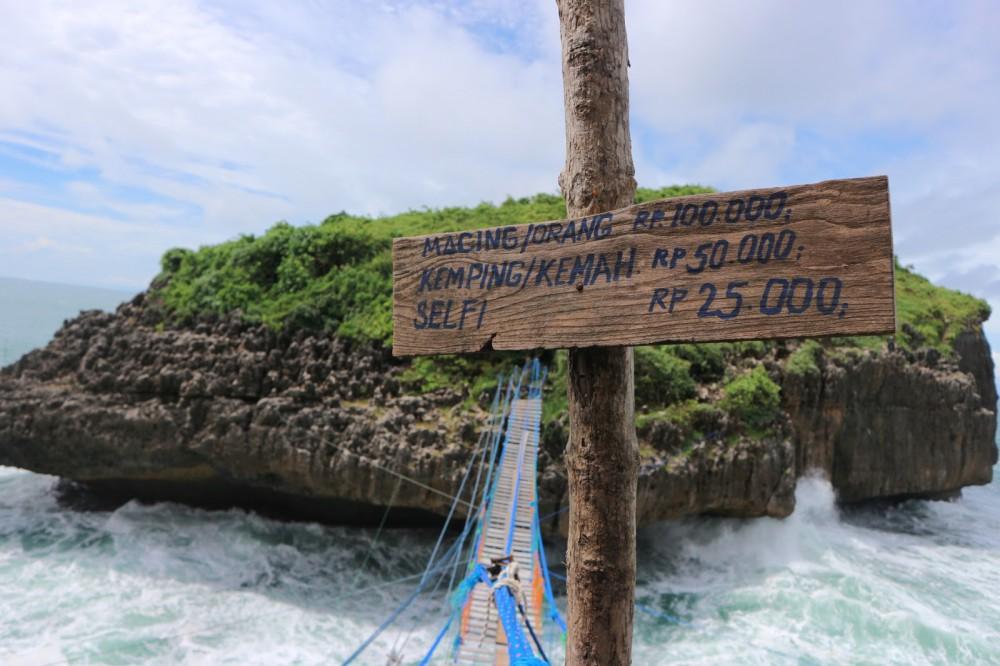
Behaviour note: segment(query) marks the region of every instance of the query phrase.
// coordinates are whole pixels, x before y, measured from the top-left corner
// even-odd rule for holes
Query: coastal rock
[[[141,295],[112,314],[91,311],[67,322],[50,343],[0,371],[0,463],[64,477],[104,496],[179,500],[214,506],[241,505],[303,518],[374,525],[391,502],[391,522],[411,524],[441,519],[468,463],[486,412],[453,387],[418,396],[404,393],[400,375],[404,368],[384,348],[298,331],[288,335],[242,321],[238,312],[228,317],[204,317],[183,327],[164,326],[154,304]],[[682,434],[665,424],[650,429],[656,450],[643,457],[637,508],[640,524],[687,515],[786,516],[793,510],[796,478],[815,469],[830,478],[842,501],[944,496],[971,484],[989,483],[995,461],[996,393],[988,345],[980,332],[971,331],[956,340],[956,360],[892,351],[823,355],[813,373],[785,373],[777,356],[759,361],[780,381],[786,418],[778,429],[762,438],[706,438],[681,447]],[[541,512],[554,512],[565,504],[566,480],[561,461],[562,430],[547,431],[538,462]],[[557,526],[565,531],[565,513]]]
[[[996,397],[991,364],[989,374],[965,372],[960,368],[969,366],[968,357],[963,357],[957,367],[943,363],[934,355],[931,364],[915,363],[900,351],[824,356],[818,373],[786,376],[783,386],[784,404],[793,425],[798,477],[815,470],[830,479],[841,503],[912,497],[936,498],[954,495],[964,486],[990,483],[997,458],[996,435]],[[977,345],[965,344],[959,348],[989,358],[988,345],[980,333]],[[989,395],[989,404],[981,398]]]

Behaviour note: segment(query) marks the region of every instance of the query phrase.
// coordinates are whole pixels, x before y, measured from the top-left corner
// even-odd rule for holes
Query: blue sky
[[[179,0],[143,2],[27,3],[0,1],[0,230],[0,275],[134,289],[142,288],[157,271],[159,254],[171,246],[195,246],[265,229],[276,220],[309,223],[339,210],[375,214],[428,206],[468,204],[543,191],[555,192],[564,149],[557,17],[553,0],[403,0],[282,3]],[[698,181],[724,190],[886,173],[890,176],[896,249],[901,259],[939,281],[1000,304],[1000,2],[678,2],[626,0],[630,48],[633,139],[638,181],[645,186]],[[1000,341],[1000,315],[987,328]]]

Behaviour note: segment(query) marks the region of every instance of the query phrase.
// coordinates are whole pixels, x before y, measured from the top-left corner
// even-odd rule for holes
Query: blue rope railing
[[[424,572],[414,592],[402,602],[398,608],[343,662],[343,666],[348,666],[373,643],[375,639],[391,625],[415,600],[423,590],[432,574],[445,571],[447,567],[452,566],[460,560],[461,550],[464,540],[464,535],[459,539],[437,560],[437,555],[442,544],[475,462],[475,453],[473,458],[465,472],[460,483],[459,490],[455,494],[446,519],[443,525],[431,554]],[[496,397],[501,392],[502,380],[498,384],[493,405],[497,407],[498,401]],[[441,562],[448,562],[444,567],[439,566]],[[463,528],[463,535],[468,533]],[[497,416],[494,411],[493,417]]]
[[[343,663],[349,665],[385,631],[414,601],[425,589],[433,575],[441,572],[434,590],[447,578],[451,606],[446,620],[431,644],[421,664],[428,664],[466,605],[476,583],[484,583],[490,586],[492,596],[508,639],[509,662],[514,666],[535,666],[549,662],[536,656],[523,630],[527,627],[543,656],[544,651],[526,615],[523,628],[517,618],[519,605],[508,586],[494,584],[483,566],[475,561],[490,515],[495,508],[493,502],[501,477],[497,470],[500,453],[518,456],[506,551],[511,551],[525,455],[521,442],[512,442],[509,421],[514,400],[525,390],[528,398],[541,398],[548,370],[535,358],[508,375],[505,390],[503,376],[499,377],[488,421],[489,431],[482,434],[452,502],[447,517],[416,588],[390,615]],[[472,467],[477,467],[465,523],[459,536],[451,546],[439,556],[445,535],[470,478]],[[535,501],[533,518],[533,547],[538,550],[551,615],[565,634],[565,625],[554,602],[541,540],[540,520]],[[463,566],[468,561],[468,574],[452,595],[457,566]],[[473,537],[468,559],[462,556],[470,533]],[[532,425],[534,437],[539,437],[540,422],[536,420]],[[444,576],[450,566],[450,576]],[[512,445],[518,446],[516,455]],[[533,479],[537,493],[537,480]],[[455,647],[460,642],[456,636]]]

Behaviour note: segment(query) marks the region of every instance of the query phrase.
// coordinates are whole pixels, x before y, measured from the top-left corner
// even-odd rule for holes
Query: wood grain
[[[796,186],[690,196],[649,202],[608,213],[593,230],[593,216],[582,219],[592,236],[566,231],[570,224],[579,233],[581,220],[490,228],[491,240],[506,232],[507,247],[475,247],[475,231],[458,245],[458,233],[393,240],[393,354],[418,355],[504,350],[650,344],[660,342],[710,341],[893,333],[895,329],[891,224],[887,177],[879,176]],[[793,244],[785,259],[746,260],[750,244],[766,245],[765,234],[777,237]],[[509,279],[495,288],[482,288],[489,280],[469,279],[480,265],[503,267],[504,262],[523,262],[508,273]],[[776,315],[761,312],[779,306],[782,284],[773,284],[765,304],[760,301],[770,279],[798,280],[791,310],[786,306]],[[728,243],[724,263],[692,274],[702,260],[695,254],[700,245]],[[781,211],[776,219],[725,221],[727,210],[732,217],[750,201],[754,211],[765,210],[763,202],[772,201],[768,214]],[[733,282],[747,282],[734,290],[743,298],[739,314],[729,319],[710,315],[714,309],[727,316],[734,311],[735,299],[726,299],[726,290]],[[823,309],[829,311],[837,279],[842,284],[834,312],[820,312],[819,285],[825,279]],[[704,227],[696,215],[704,209],[710,220],[713,200],[719,205],[713,222]],[[676,248],[686,253],[671,267],[662,263],[663,251],[672,262]],[[680,219],[694,223],[672,226],[676,209],[689,212]],[[669,312],[670,294],[687,291]],[[711,291],[705,284],[714,285],[717,297],[703,308]],[[809,306],[802,309],[810,283],[813,291]],[[656,289],[671,290],[658,301],[653,298]],[[581,269],[570,282],[569,270],[575,264]],[[561,259],[565,270],[557,281],[556,270]],[[525,235],[545,242],[524,244]],[[589,273],[584,270],[588,255],[594,263]],[[646,228],[653,217],[659,217],[659,226]],[[610,270],[598,270],[603,256]],[[612,273],[621,252],[617,277]],[[634,250],[631,272],[626,269]],[[661,261],[653,267],[659,249]]]
[[[639,458],[634,411],[634,351],[628,345],[572,348],[567,355],[567,404],[570,426],[565,452],[569,509],[566,554],[567,575],[566,666],[628,666],[631,662],[636,570],[636,498]],[[624,0],[557,0],[560,28],[566,131],[566,163],[558,181],[565,199],[567,215],[578,218],[628,206],[634,201],[635,187],[629,120],[628,54]]]

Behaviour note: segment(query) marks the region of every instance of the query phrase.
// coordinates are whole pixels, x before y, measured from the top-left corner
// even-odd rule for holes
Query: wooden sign
[[[506,350],[840,335],[887,334],[895,331],[892,245],[887,177],[880,176],[797,186],[689,196],[650,202],[581,219],[506,226],[394,240],[393,354],[400,356]]]

